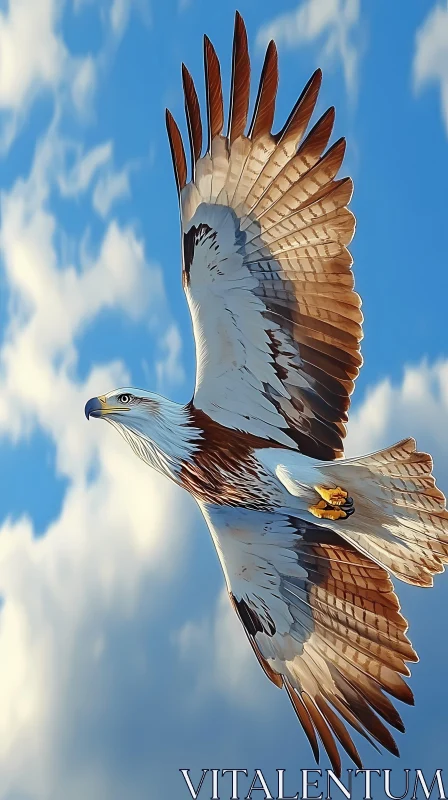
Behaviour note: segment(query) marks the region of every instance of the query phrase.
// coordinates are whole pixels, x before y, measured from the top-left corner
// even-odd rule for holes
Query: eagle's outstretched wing
[[[407,626],[387,572],[333,532],[282,513],[274,514],[221,506],[203,506],[203,511],[219,553],[230,597],[254,651],[267,676],[278,686],[285,687],[318,761],[317,735],[321,740],[336,773],[340,774],[341,764],[335,737],[360,769],[363,765],[346,726],[353,727],[373,744],[377,742],[398,756],[398,750],[392,735],[382,720],[404,732],[403,722],[388,696],[413,704],[413,694],[401,676],[410,674],[405,662],[416,662],[417,657],[406,635]]]
[[[245,135],[249,104],[250,68],[245,27],[241,17],[236,15],[228,133],[223,135],[224,115],[219,61],[209,40],[205,37],[205,72],[208,130],[208,149],[202,157],[202,126],[197,94],[190,74],[183,66],[183,80],[191,157],[191,180],[187,184],[187,165],[181,136],[172,116],[167,111],[167,124],[181,206],[184,286],[192,314],[197,354],[197,371],[194,405],[220,423],[299,450],[304,454],[325,460],[341,456],[351,392],[362,361],[359,350],[362,317],[359,297],[353,290],[352,260],[347,247],[353,235],[356,220],[347,207],[353,190],[351,178],[336,179],[346,147],[342,138],[325,152],[333,127],[334,109],[329,109],[305,136],[321,84],[320,70],[311,77],[280,133],[271,134],[278,78],[276,47],[272,41],[267,50],[252,120]]]

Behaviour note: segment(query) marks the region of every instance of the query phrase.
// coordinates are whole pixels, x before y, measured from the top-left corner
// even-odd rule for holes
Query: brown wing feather
[[[236,11],[235,20],[232,67],[230,106],[228,137],[230,145],[238,138],[243,135],[246,125],[249,105],[250,87],[250,64],[246,30],[244,22],[240,14]]]
[[[404,678],[410,675],[408,664],[417,661],[417,656],[407,635],[407,622],[400,612],[400,607],[389,572],[332,530],[279,511],[251,511],[247,507],[231,509],[209,503],[205,513],[226,577],[232,603],[264,672],[277,687],[285,687],[317,759],[319,737],[336,773],[340,774],[339,743],[358,767],[362,768],[361,759],[349,731],[350,726],[376,747],[376,743],[398,756],[397,746],[388,726],[404,733],[404,725],[393,699],[413,705],[413,694]],[[378,467],[390,467],[393,455],[379,453]],[[406,443],[398,446],[398,452],[411,457],[413,452]],[[327,470],[343,469],[341,465],[333,464]]]
[[[307,127],[316,104],[322,81],[322,72],[319,67],[313,74],[302,91],[283,127],[275,136],[277,143],[285,143],[285,140],[290,140],[299,141]]]
[[[252,121],[249,128],[248,137],[255,141],[261,136],[271,132],[274,118],[276,97],[278,84],[278,59],[276,45],[272,40],[268,46],[263,67]]]
[[[287,162],[262,194],[256,204],[251,207],[250,217],[259,220],[272,209],[278,201],[282,200],[286,190],[291,187],[317,163],[329,141],[333,127],[335,115],[334,108],[330,107],[321,117],[309,133],[296,154]]]
[[[194,180],[196,163],[200,156],[202,147],[202,129],[200,109],[197,95],[193,80],[186,66],[182,63],[182,76],[185,100],[185,107],[187,122],[191,153],[192,179]]]
[[[308,696],[306,692],[302,692],[302,698],[303,702],[308,711],[311,719],[326,751],[335,774],[340,778],[341,772],[341,759],[333,736],[323,716],[319,711],[314,701]]]
[[[206,99],[208,126],[209,133],[208,146],[209,153],[211,150],[211,141],[222,132],[224,121],[224,116],[221,75],[219,61],[213,46],[208,37],[204,35],[204,62],[206,93]]]
[[[281,574],[271,604],[255,583],[244,597],[250,612],[251,631],[247,630],[247,620],[240,617],[253,648],[268,677],[278,686],[284,686],[318,761],[317,734],[321,740],[336,774],[340,774],[340,760],[335,737],[358,767],[362,768],[361,759],[345,724],[349,725],[376,747],[375,741],[397,756],[397,745],[385,723],[404,733],[402,719],[387,694],[407,704],[413,704],[413,694],[401,676],[410,674],[405,662],[415,662],[417,657],[406,634],[407,623],[400,613],[399,604],[387,572],[333,533],[300,521],[302,535],[292,549],[308,577],[299,579]],[[298,638],[297,655],[293,655],[290,644],[286,642],[287,659],[282,663],[283,638],[276,643],[274,637],[267,650],[274,659],[271,666],[265,654],[266,630],[259,622],[268,608],[273,631],[289,614],[292,618],[291,635]],[[274,609],[277,597],[283,598],[288,605],[277,619]],[[269,572],[275,577],[275,556]],[[238,603],[232,598],[234,606],[238,613]]]
[[[341,768],[333,733],[358,767],[362,768],[360,757],[342,720],[348,723],[371,742],[370,736],[393,754],[398,755],[397,744],[380,718],[403,733],[404,727],[400,715],[384,692],[408,704],[413,704],[413,694],[399,673],[410,674],[405,662],[416,661],[417,657],[406,635],[407,623],[400,614],[399,605],[387,572],[333,534],[321,530],[315,532],[310,528],[295,548],[299,561],[309,575],[305,580],[288,579],[282,582],[282,595],[291,598],[290,612],[304,640],[302,649],[283,673],[284,685],[316,755],[316,743],[310,730],[310,721],[320,737],[335,771]],[[253,642],[260,648],[256,633]]]
[[[330,705],[351,725],[360,732],[365,731],[392,753],[399,754],[396,745],[390,733],[376,714],[398,730],[404,731],[402,719],[383,691],[408,704],[413,704],[412,692],[397,673],[409,674],[405,661],[416,661],[417,657],[406,635],[407,624],[399,612],[399,605],[390,580],[385,570],[336,537],[322,534],[321,541],[312,542],[310,537],[298,546],[299,561],[307,568],[308,578],[301,589],[291,583],[290,590],[300,604],[302,624],[304,609],[308,608],[309,634],[295,671],[299,677],[299,685],[294,688],[302,696],[316,727],[322,725],[306,696],[316,705],[339,740],[356,763],[360,760],[356,752],[351,751],[350,739],[345,739],[346,730]],[[325,740],[325,748],[329,742],[332,751],[331,739]]]
[[[316,104],[322,80],[322,73],[319,68],[309,80],[296,103],[286,123],[279,133],[273,136],[274,141],[278,146],[269,157],[261,170],[248,195],[246,204],[249,215],[264,192],[272,183],[284,166],[288,163],[295,153],[297,145],[307,128]]]
[[[349,756],[358,767],[360,769],[362,769],[362,763],[358,752],[346,728],[322,696],[318,695],[315,699],[316,705],[337,738]]]
[[[170,111],[166,109],[166,123],[174,170],[177,189],[179,196],[186,183],[187,173],[186,158],[181,135],[178,127]]]
[[[311,746],[316,762],[319,763],[319,747],[316,735],[316,731],[306,707],[299,693],[297,693],[288,680],[285,680],[285,687],[294,709]]]

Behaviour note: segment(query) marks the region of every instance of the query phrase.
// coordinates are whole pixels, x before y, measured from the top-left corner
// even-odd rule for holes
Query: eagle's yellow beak
[[[126,405],[109,405],[105,395],[92,398],[85,404],[85,415],[88,420],[91,417],[100,417],[114,413],[120,413],[130,410]]]
[[[88,420],[90,416],[95,417],[100,417],[103,413],[107,412],[107,402],[105,396],[101,396],[92,398],[86,403],[85,408],[85,415]]]

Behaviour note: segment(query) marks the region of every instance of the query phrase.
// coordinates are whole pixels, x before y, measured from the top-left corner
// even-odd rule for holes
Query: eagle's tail
[[[344,487],[353,498],[355,513],[347,519],[329,525],[360,551],[366,554],[401,580],[418,586],[432,586],[433,574],[442,572],[448,560],[448,516],[444,495],[436,486],[432,471],[433,463],[430,455],[417,451],[415,439],[409,438],[381,451],[361,458],[342,460],[319,466],[319,470],[325,477],[329,485]]]

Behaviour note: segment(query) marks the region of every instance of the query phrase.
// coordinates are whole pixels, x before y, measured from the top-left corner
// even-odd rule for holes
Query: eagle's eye
[[[134,397],[130,394],[122,394],[117,397],[118,401],[123,404],[127,404],[130,403],[133,398]]]

